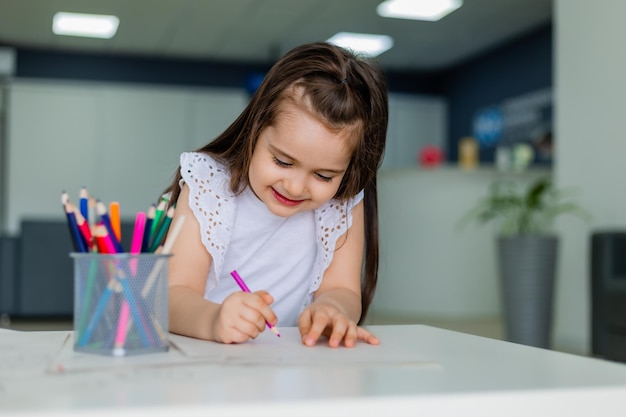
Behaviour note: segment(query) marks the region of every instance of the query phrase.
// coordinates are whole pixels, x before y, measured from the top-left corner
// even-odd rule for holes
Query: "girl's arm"
[[[202,243],[199,224],[189,206],[189,189],[185,184],[177,201],[173,225],[182,214],[187,218],[172,250],[173,255],[170,259],[168,284],[169,298],[169,327],[172,332],[192,337],[229,343],[243,342],[256,336],[265,329],[265,321],[275,324],[278,320],[269,306],[274,300],[265,290],[253,293],[236,292],[227,297],[222,304],[213,303],[204,298],[206,283],[212,258]]]
[[[355,342],[360,339],[372,344],[379,344],[378,339],[366,330],[357,326],[361,313],[361,275],[363,258],[364,238],[364,209],[362,201],[352,209],[352,224],[349,230],[337,240],[333,259],[324,274],[322,282],[315,294],[313,303],[305,309],[298,320],[298,324],[304,345],[310,346],[315,345],[322,334],[329,336],[329,345],[335,348],[343,342],[346,347],[354,346]]]

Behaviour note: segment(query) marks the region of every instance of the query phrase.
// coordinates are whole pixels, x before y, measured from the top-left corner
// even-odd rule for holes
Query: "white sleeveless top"
[[[221,304],[226,296],[240,289],[229,274],[235,268],[252,291],[266,290],[275,298],[272,307],[278,318],[278,324],[284,326],[296,326],[299,314],[312,301],[313,293],[319,288],[324,272],[331,262],[337,239],[347,231],[352,222],[351,209],[363,199],[363,190],[354,198],[344,202],[332,200],[316,210],[301,212],[289,217],[275,216],[254,194],[248,187],[239,195],[235,196],[230,190],[230,175],[227,168],[209,155],[194,152],[182,154],[180,159],[182,180],[190,187],[189,205],[200,226],[201,240],[213,259],[205,290],[205,299]]]

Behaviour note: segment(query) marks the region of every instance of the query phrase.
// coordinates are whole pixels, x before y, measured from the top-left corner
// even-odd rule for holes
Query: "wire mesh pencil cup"
[[[169,258],[173,255],[148,253],[136,254],[124,253],[112,254],[90,253],[71,253],[74,263],[74,350],[84,352],[106,355],[120,356],[167,351],[169,347],[168,336],[168,298],[167,283]]]

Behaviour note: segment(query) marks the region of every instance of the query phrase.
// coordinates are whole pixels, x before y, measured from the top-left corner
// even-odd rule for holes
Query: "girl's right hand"
[[[212,332],[215,340],[224,343],[242,343],[255,338],[266,329],[266,321],[273,325],[277,324],[277,318],[275,314],[269,306],[273,303],[274,299],[267,291],[259,291],[252,293],[237,291],[228,296],[220,306],[212,324]]]

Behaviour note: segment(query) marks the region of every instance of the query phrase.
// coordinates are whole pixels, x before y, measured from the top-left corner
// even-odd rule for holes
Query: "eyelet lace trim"
[[[201,240],[212,258],[215,276],[219,277],[231,233],[236,211],[235,197],[230,190],[230,184],[228,170],[220,163],[208,155],[201,153],[183,153],[180,158],[181,168],[181,173],[183,180],[190,188],[189,205],[199,223],[201,232]],[[217,282],[209,282],[209,286],[215,286]]]

